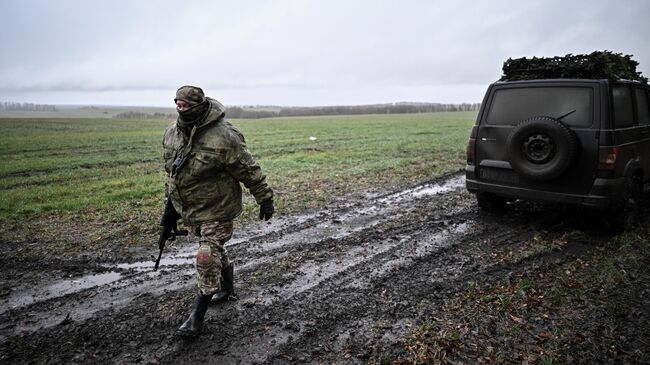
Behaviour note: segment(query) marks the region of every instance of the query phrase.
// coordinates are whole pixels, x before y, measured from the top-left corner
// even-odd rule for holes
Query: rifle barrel
[[[160,236],[158,241],[159,253],[156,261],[154,267],[154,271],[157,271],[165,245],[166,240],[167,240],[170,235],[172,230],[171,227],[167,227],[165,225],[161,231]]]

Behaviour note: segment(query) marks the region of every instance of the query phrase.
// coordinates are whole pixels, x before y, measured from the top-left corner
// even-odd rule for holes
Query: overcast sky
[[[633,54],[645,76],[650,76],[650,0],[533,1],[507,0],[473,1],[402,0],[398,1],[364,0],[227,1],[105,0],[2,0],[0,4],[0,30],[2,46],[0,54],[0,101],[10,101],[59,104],[104,104],[170,106],[176,89],[185,84],[201,85],[207,94],[229,105],[342,105],[408,101],[431,102],[480,102],[487,85],[500,77],[502,64],[509,57],[553,56],[605,50]]]

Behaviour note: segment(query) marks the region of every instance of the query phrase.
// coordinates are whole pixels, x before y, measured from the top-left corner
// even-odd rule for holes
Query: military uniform
[[[179,119],[165,130],[163,141],[166,178],[166,194],[190,231],[200,238],[196,264],[198,275],[199,298],[204,302],[220,290],[225,268],[229,268],[232,281],[232,267],[224,244],[232,237],[233,221],[243,211],[241,183],[250,191],[261,208],[260,218],[271,218],[273,192],[266,182],[266,178],[248,150],[243,135],[225,119],[224,107],[216,100],[204,97],[201,88],[185,86],[177,90],[177,99],[189,101],[192,105],[187,112],[179,112]],[[201,313],[199,326],[192,326],[192,330],[199,330],[203,317]]]
[[[167,194],[171,197],[174,206],[189,226],[215,221],[227,221],[236,218],[242,211],[242,192],[240,181],[249,190],[259,204],[273,197],[273,192],[266,182],[266,178],[246,147],[243,135],[231,124],[224,119],[223,105],[213,99],[207,98],[210,108],[204,120],[195,125],[191,130],[185,131],[175,123],[166,129],[163,140],[165,167],[167,174]],[[180,169],[173,167],[173,162],[181,156],[188,158]]]

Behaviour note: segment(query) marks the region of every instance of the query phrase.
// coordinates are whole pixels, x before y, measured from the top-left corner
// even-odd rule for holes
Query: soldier
[[[173,205],[173,211],[166,209],[161,220],[162,225],[173,223],[180,217],[192,233],[199,238],[199,246],[196,258],[196,266],[198,274],[198,294],[194,301],[191,314],[178,330],[181,335],[197,336],[201,332],[204,316],[211,301],[222,301],[234,294],[233,275],[233,264],[229,259],[225,245],[233,234],[233,221],[242,211],[242,183],[255,198],[260,207],[259,219],[269,220],[274,212],[273,192],[266,182],[266,178],[246,147],[244,136],[226,120],[223,105],[216,100],[205,96],[202,89],[194,86],[183,86],[177,90],[175,101],[178,114],[178,120],[166,129],[163,140],[166,179],[166,195]]]

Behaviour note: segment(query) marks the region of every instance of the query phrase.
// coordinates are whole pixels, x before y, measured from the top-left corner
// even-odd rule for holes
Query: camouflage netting
[[[568,54],[564,57],[542,58],[534,57],[530,59],[524,58],[514,59],[510,58],[503,64],[503,74],[500,81],[508,81],[538,79],[563,78],[604,79],[618,80],[622,79],[639,81],[648,84],[648,79],[635,70],[639,63],[633,60],[631,55],[625,55],[608,51],[596,51],[588,55],[576,55]]]

